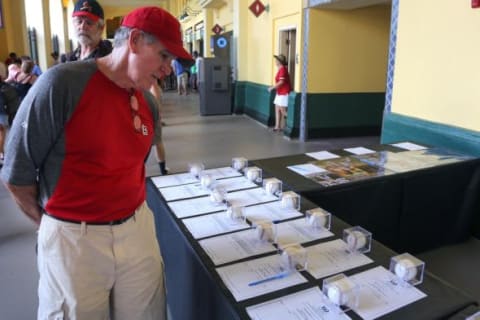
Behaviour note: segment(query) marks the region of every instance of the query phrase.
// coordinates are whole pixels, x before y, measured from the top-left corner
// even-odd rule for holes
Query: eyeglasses
[[[138,114],[139,106],[138,101],[135,95],[132,93],[130,97],[130,106],[132,115],[133,123],[134,128],[137,133],[141,133],[141,131],[143,124],[139,115]]]

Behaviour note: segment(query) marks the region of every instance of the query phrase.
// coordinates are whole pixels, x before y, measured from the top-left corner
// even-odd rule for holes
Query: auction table
[[[174,320],[204,320],[250,319],[246,311],[246,307],[281,297],[294,292],[316,287],[321,287],[321,279],[316,279],[305,272],[301,272],[307,282],[239,302],[235,300],[232,294],[219,276],[211,259],[188,230],[182,219],[178,219],[150,178],[147,181],[147,201],[154,214],[157,235],[165,265],[167,292],[167,301]],[[427,267],[423,282],[416,287],[428,296],[382,317],[379,319],[454,319],[470,308],[477,308],[474,300],[434,275],[429,273]],[[388,269],[390,258],[397,254],[378,242],[373,240],[371,253],[365,254],[375,262],[368,265],[343,272],[348,276],[380,265]],[[332,225],[331,230],[336,238],[341,237],[342,230],[350,226],[336,217],[332,217]],[[318,206],[302,198],[301,207],[301,212]],[[362,319],[350,310],[347,315],[354,319]],[[326,240],[318,240],[313,243],[320,243]],[[282,319],[288,320],[287,316]]]
[[[374,238],[395,251],[417,253],[466,240],[472,233],[472,225],[479,222],[476,214],[480,209],[480,159],[468,157],[459,161],[451,162],[443,162],[441,156],[437,165],[402,172],[370,177],[336,185],[324,186],[287,168],[291,166],[317,161],[306,154],[299,154],[273,158],[254,160],[251,164],[261,168],[265,175],[279,178],[287,188],[294,190],[309,200],[352,225],[360,225],[374,234]],[[409,152],[389,145],[377,145],[369,148],[375,151],[386,152],[392,155]],[[342,150],[330,151],[343,157],[352,155]]]

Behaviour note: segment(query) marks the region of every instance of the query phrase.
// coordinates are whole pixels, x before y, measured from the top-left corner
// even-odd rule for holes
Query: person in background
[[[39,77],[43,72],[37,62],[32,60],[33,62],[32,74],[36,76],[37,77]],[[22,61],[24,58],[28,60],[28,59],[31,60],[31,58],[27,56],[26,57],[22,57]]]
[[[9,83],[13,82],[16,76],[21,70],[21,68],[22,60],[18,59],[17,58],[14,62],[9,65],[8,66],[8,75],[6,80],[4,81],[8,83]]]
[[[34,73],[33,75],[34,62],[30,58],[26,56],[22,58],[22,63],[20,68],[20,72],[17,73],[11,83],[15,88],[21,101],[25,97],[32,86],[38,78]]]
[[[8,67],[11,64],[15,62],[19,59],[16,53],[14,52],[10,52],[8,57],[5,61],[5,65]]]
[[[185,68],[179,59],[175,59],[172,64],[172,67],[175,74],[177,78],[177,90],[179,95],[181,95],[185,93],[185,95],[189,95],[188,94],[187,88],[188,74]]]
[[[97,1],[93,0],[78,0],[75,5],[72,16],[73,18],[74,31],[79,45],[74,51],[65,55],[65,62],[81,60],[102,57],[108,54],[112,51],[112,45],[110,41],[106,40],[102,40],[102,33],[105,26],[103,9]]]
[[[196,85],[197,89],[200,89],[199,82],[200,84],[200,79],[202,76],[203,71],[204,73],[203,57],[197,51],[197,56],[195,59],[195,65],[197,73]]]
[[[50,55],[52,59],[52,66],[59,64],[59,53],[57,51],[53,51]]]
[[[269,91],[276,90],[276,95],[274,100],[275,108],[275,125],[273,129],[274,132],[278,132],[284,129],[286,120],[288,103],[288,97],[291,90],[290,80],[287,67],[288,63],[286,57],[282,54],[278,55],[274,55],[276,65],[278,69],[277,73],[275,77],[275,85],[270,87],[269,86]]]
[[[155,144],[156,155],[161,175],[168,175],[168,170],[166,166],[166,160],[165,149],[164,144],[162,139]],[[162,90],[159,84],[160,79],[152,85],[150,89],[150,93],[152,94],[155,99],[157,103],[158,111],[158,115],[161,121],[161,118],[162,120],[161,111],[162,104],[161,100],[162,94]],[[161,122],[162,126],[165,125]],[[163,79],[166,76],[162,76]]]
[[[0,167],[3,166],[4,156],[4,145],[8,126],[12,123],[14,115],[19,105],[19,100],[15,88],[3,81],[6,77],[6,66],[0,61]]]
[[[6,144],[4,168],[0,171],[0,177],[19,206],[32,221],[39,226],[38,235],[39,302],[38,319],[113,319],[122,320],[145,319],[166,320],[164,271],[152,213],[146,202],[145,161],[153,143],[161,140],[161,127],[155,101],[146,91],[159,79],[174,57],[191,58],[184,48],[179,23],[169,12],[157,7],[140,7],[126,15],[115,35],[113,53],[101,58],[63,64],[47,70],[34,85],[22,102]]]
[[[193,90],[197,91],[198,90],[198,86],[197,85],[198,81],[197,77],[198,73],[197,64],[195,63],[191,66],[191,72],[190,85],[192,89]],[[195,61],[196,63],[196,61],[198,57],[198,51],[194,51],[192,55]]]

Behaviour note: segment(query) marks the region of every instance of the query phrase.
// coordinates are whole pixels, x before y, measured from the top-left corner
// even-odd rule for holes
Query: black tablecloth
[[[263,169],[265,175],[275,177],[283,181],[286,187],[293,190],[352,225],[359,225],[372,232],[374,238],[389,247],[399,252],[417,253],[466,240],[472,233],[473,224],[480,209],[480,159],[469,160],[401,173],[378,177],[327,187],[323,186],[288,169],[287,166],[297,165],[313,161],[312,157],[303,154],[267,159],[254,160],[252,164]]]
[[[244,309],[248,306],[253,305],[304,289],[316,286],[321,287],[321,280],[315,279],[308,274],[304,273],[309,282],[237,303],[216,272],[214,265],[195,239],[191,235],[180,220],[175,217],[152,182],[148,179],[147,186],[147,202],[154,213],[158,240],[160,245],[165,264],[167,284],[167,298],[170,310],[175,320],[203,320],[250,319]],[[474,300],[453,287],[427,272],[423,283],[417,287],[429,296],[381,318],[382,319],[446,319],[465,309],[475,305]],[[348,275],[368,269],[378,265],[388,268],[390,259],[396,253],[374,240],[371,253],[366,254],[376,262],[344,273]],[[342,230],[350,225],[334,217],[332,221],[332,231],[337,235],[341,235]],[[313,203],[302,199],[302,211],[315,207]],[[360,319],[354,312],[348,312],[352,319]],[[321,242],[326,240],[319,240],[315,242]]]

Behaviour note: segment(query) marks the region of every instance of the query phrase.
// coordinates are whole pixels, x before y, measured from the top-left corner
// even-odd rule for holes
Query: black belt
[[[54,216],[48,213],[44,212],[44,214],[57,220],[65,222],[77,224],[81,224],[84,222],[88,225],[110,225],[110,226],[123,224],[133,217],[136,213],[134,212],[130,214],[126,217],[116,220],[114,220],[106,222],[95,222],[79,221],[62,218]]]

